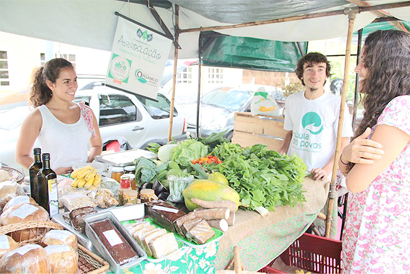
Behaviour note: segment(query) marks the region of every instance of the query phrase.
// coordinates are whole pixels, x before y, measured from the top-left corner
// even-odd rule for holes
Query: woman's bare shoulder
[[[29,113],[25,119],[24,123],[36,123],[34,124],[42,123],[42,118],[41,113],[39,107],[37,107],[29,112]]]

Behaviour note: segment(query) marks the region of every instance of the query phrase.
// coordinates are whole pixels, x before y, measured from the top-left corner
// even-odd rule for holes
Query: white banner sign
[[[116,33],[113,41],[111,58],[105,81],[107,85],[147,97],[155,99],[160,86],[162,76],[172,43],[172,40],[127,20],[119,16],[118,18]]]

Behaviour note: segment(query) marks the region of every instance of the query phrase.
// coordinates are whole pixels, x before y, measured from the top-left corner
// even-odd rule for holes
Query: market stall
[[[206,139],[190,139],[181,143],[157,147],[156,153],[141,150],[122,152],[104,155],[92,164],[79,166],[71,173],[57,178],[59,196],[58,204],[60,209],[58,213],[52,211],[52,200],[42,206],[25,194],[30,187],[27,183],[18,184],[11,176],[0,184],[2,214],[0,232],[16,242],[17,246],[10,245],[0,262],[0,269],[9,267],[15,261],[11,259],[17,251],[21,255],[21,248],[36,250],[48,245],[43,239],[63,228],[69,236],[58,236],[51,243],[61,245],[61,239],[72,238],[90,251],[92,255],[109,264],[111,271],[118,273],[130,271],[136,273],[151,269],[162,270],[166,272],[193,271],[197,273],[209,273],[224,269],[231,259],[233,246],[237,245],[246,269],[257,270],[265,266],[281,253],[309,227],[325,203],[329,182],[316,182],[305,176],[306,166],[296,157],[289,157],[267,149],[265,145],[257,144],[247,148],[229,142],[219,134]],[[243,182],[254,185],[252,190],[244,194],[240,189],[245,189],[236,172],[244,172],[248,165],[252,174],[244,174]],[[59,225],[41,227],[51,220]],[[129,258],[121,252],[123,248],[133,255]],[[243,161],[240,169],[232,165],[239,161]],[[136,185],[131,184],[130,178],[135,175]],[[33,221],[37,221],[34,227],[25,226]],[[50,196],[52,188],[46,188]],[[129,169],[131,163],[135,169]]]
[[[215,269],[208,267],[212,263],[206,264],[207,259],[214,260],[216,269],[221,269],[228,262],[232,252],[232,245],[236,244],[243,249],[241,255],[247,269],[257,269],[265,265],[289,246],[294,240],[300,236],[314,219],[319,211],[323,206],[328,190],[327,184],[313,182],[308,179],[303,179],[306,201],[302,203],[297,203],[295,207],[285,206],[276,207],[269,217],[263,218],[254,212],[240,210],[236,215],[237,223],[229,228],[219,240],[200,250],[179,244],[173,256],[168,257],[169,261],[177,261],[184,266],[178,266],[158,261],[145,262],[144,252],[137,252],[139,265],[123,269],[134,271],[132,267],[138,268],[137,272],[143,269],[174,271],[181,270],[187,266],[187,270],[194,269],[200,267],[205,271],[211,272]],[[348,36],[348,44],[350,44],[354,25],[354,17],[358,10],[348,9],[334,13],[330,13],[325,16],[340,15],[344,18],[343,12],[349,13]],[[203,31],[202,27],[184,30],[185,33]],[[300,17],[296,16],[286,21],[305,19],[309,19],[309,16]],[[342,102],[344,101],[346,93],[347,78],[345,78]],[[238,27],[230,26],[223,27],[210,27],[209,30],[213,30]],[[263,24],[283,22],[282,17],[273,21],[263,23]],[[339,157],[340,139],[338,139],[338,147],[335,158]],[[262,24],[254,24],[240,25],[240,27],[258,26]],[[203,251],[212,245],[212,252]],[[350,56],[350,49],[346,49],[346,55]],[[174,57],[178,56],[179,51],[175,50]],[[335,165],[333,174],[336,174],[337,165]],[[179,29],[177,18],[175,29]],[[249,203],[244,206],[257,207]],[[343,107],[341,107],[341,118],[343,115]],[[126,237],[127,242],[134,241]],[[348,60],[344,67],[349,67]],[[23,255],[31,250],[26,250]],[[232,185],[238,186],[232,181]],[[171,106],[171,117],[173,108]],[[391,6],[383,6],[387,8]]]

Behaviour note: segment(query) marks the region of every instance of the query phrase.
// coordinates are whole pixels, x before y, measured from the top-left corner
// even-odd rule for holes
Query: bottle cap
[[[41,148],[34,148],[33,151],[34,154],[41,154]]]
[[[135,170],[135,166],[125,166],[124,169],[126,171],[134,171]]]
[[[43,153],[42,156],[43,161],[50,160],[50,154],[48,153]]]
[[[112,172],[117,172],[118,173],[123,172],[123,167],[114,166],[113,168],[112,166]]]
[[[120,176],[120,180],[129,180],[130,178],[130,174],[125,174]]]

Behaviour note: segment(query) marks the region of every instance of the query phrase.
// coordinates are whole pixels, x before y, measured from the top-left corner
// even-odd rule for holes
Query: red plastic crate
[[[316,273],[342,273],[341,258],[342,245],[341,241],[305,233],[301,237],[296,240],[293,244],[279,256],[286,265],[293,266],[299,269]],[[285,273],[271,266],[276,259],[267,266],[261,269],[260,272],[271,273]]]

